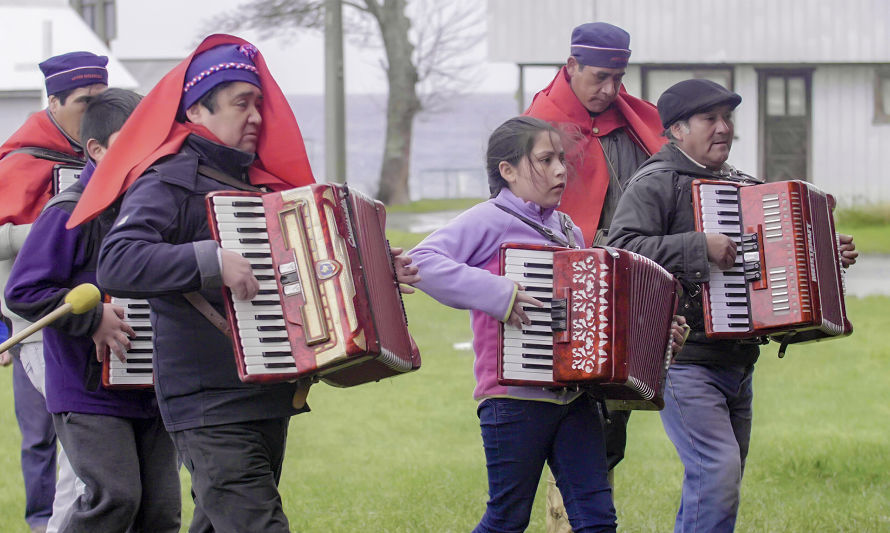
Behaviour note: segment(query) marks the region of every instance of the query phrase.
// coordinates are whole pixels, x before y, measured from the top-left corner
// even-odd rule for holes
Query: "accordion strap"
[[[555,232],[550,228],[542,225],[528,218],[505,206],[495,203],[494,205],[500,209],[514,216],[534,229],[543,236],[552,242],[564,247],[573,248],[577,248],[574,240],[573,225],[570,218],[566,214],[559,212],[562,227],[565,237],[565,241]]]
[[[24,147],[7,152],[7,156],[17,153],[27,154],[37,158],[56,162],[77,165],[83,167],[85,163],[84,160],[72,155],[50,149],[37,147]]]
[[[215,310],[209,302],[199,292],[191,292],[183,294],[187,301],[218,329],[228,337],[232,338],[232,333],[227,320]]]
[[[263,189],[254,186],[244,182],[206,165],[198,165],[198,173],[216,181],[235,188],[241,190],[253,192],[263,192]]]

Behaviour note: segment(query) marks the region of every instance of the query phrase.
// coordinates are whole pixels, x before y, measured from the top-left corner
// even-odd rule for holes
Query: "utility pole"
[[[343,62],[342,11],[341,0],[325,0],[325,143],[325,163],[326,181],[341,183],[346,179],[345,121],[344,75]]]

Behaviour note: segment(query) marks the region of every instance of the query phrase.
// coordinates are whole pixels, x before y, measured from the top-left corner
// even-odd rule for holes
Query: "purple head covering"
[[[262,88],[261,82],[252,59],[257,54],[257,49],[249,44],[227,44],[215,47],[198,55],[193,59],[186,72],[181,105],[181,111],[185,111],[216,86],[222,83],[234,81],[243,81]]]
[[[109,59],[105,56],[101,56],[85,51],[76,51],[52,57],[40,63],[39,67],[45,76],[47,95],[53,95],[71,89],[96,84],[108,84],[108,76],[106,66]]]
[[[631,52],[629,48],[630,36],[627,32],[616,26],[602,22],[580,24],[573,30],[571,38],[571,54],[583,65],[605,68],[626,68]]]

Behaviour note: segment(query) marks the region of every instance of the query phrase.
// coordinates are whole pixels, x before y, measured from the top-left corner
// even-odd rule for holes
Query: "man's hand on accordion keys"
[[[100,325],[92,335],[96,348],[97,361],[102,362],[108,350],[122,362],[126,361],[124,352],[130,349],[130,338],[135,337],[136,333],[131,326],[124,321],[124,309],[116,304],[104,303]]]
[[[705,233],[708,259],[711,262],[715,264],[722,270],[726,270],[730,268],[735,264],[737,255],[737,245],[731,238],[723,234],[717,233]]]
[[[517,283],[518,290],[509,316],[506,321],[507,324],[517,328],[521,328],[523,324],[527,325],[531,324],[531,320],[523,308],[523,304],[530,304],[539,307],[544,307],[543,303],[526,293],[523,286]]]
[[[256,297],[259,290],[259,283],[252,270],[249,260],[245,258],[240,254],[233,251],[219,248],[220,257],[222,283],[231,290],[235,298],[241,300],[251,300]]]
[[[406,254],[402,248],[398,247],[390,247],[390,251],[395,269],[400,292],[404,294],[410,294],[414,292],[413,285],[421,280],[417,266],[411,265],[413,259]]]
[[[839,249],[841,262],[844,268],[848,267],[856,263],[856,260],[859,254],[855,249],[855,245],[853,241],[853,235],[837,234],[840,245]]]

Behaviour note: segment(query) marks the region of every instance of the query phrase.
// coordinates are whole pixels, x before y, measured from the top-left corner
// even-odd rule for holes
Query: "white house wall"
[[[890,124],[874,124],[874,68],[857,66],[820,66],[813,74],[813,148],[812,163],[814,184],[831,193],[844,205],[870,203],[887,203],[890,198]]]
[[[489,60],[517,63],[557,63],[565,60],[568,53],[571,29],[584,22],[603,21],[615,24],[631,33],[632,63],[805,63],[888,62],[890,58],[890,2],[885,0],[563,0],[544,2],[537,0],[488,0],[488,36]]]

